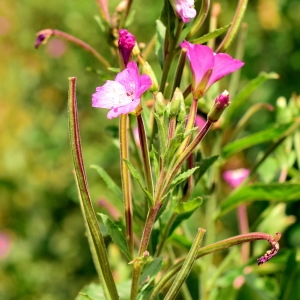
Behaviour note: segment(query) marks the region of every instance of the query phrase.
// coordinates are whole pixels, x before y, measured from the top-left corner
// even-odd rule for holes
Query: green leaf
[[[219,157],[219,155],[215,155],[204,159],[201,159],[199,164],[199,168],[195,173],[195,183],[199,181],[201,177],[205,174],[207,170]]]
[[[212,32],[210,32],[202,36],[191,41],[192,43],[197,44],[202,44],[208,42],[210,40],[215,38],[219,36],[228,30],[228,28],[232,25],[230,24],[227,25],[223,27],[219,28]]]
[[[272,127],[270,127],[257,133],[253,134],[234,141],[225,146],[222,152],[222,157],[226,159],[227,159],[239,152],[245,149],[258,144],[271,141],[275,141],[277,140],[284,135],[289,128],[292,127],[293,123],[289,123],[291,124],[286,124],[276,125]]]
[[[76,300],[93,300],[106,299],[101,285],[99,284],[91,283],[83,288],[79,293],[75,299]],[[121,297],[117,298],[121,300],[126,300],[130,299],[130,289],[131,283],[130,281],[126,281],[124,282],[118,283],[117,286],[119,292],[119,296]]]
[[[101,213],[98,213],[104,226],[106,227],[108,233],[114,242],[120,250],[124,254],[128,261],[131,261],[132,257],[131,259],[129,248],[125,237],[120,227],[114,222],[106,215]]]
[[[174,180],[172,182],[170,186],[170,189],[175,187],[177,185],[189,178],[199,167],[195,167],[193,168],[188,170],[176,176]]]
[[[95,165],[91,165],[91,168],[95,169],[100,176],[106,184],[108,188],[114,192],[117,197],[122,198],[122,191],[119,187],[108,174],[102,167]]]
[[[154,203],[154,201],[152,196],[147,190],[144,185],[140,175],[134,166],[128,160],[124,159],[125,162],[131,174],[136,180],[142,190],[150,201],[152,206]]]
[[[203,201],[203,198],[201,197],[197,197],[189,201],[180,203],[175,207],[174,212],[178,213],[179,214],[184,214],[186,213],[195,211],[198,207],[202,205]]]
[[[164,56],[164,42],[165,38],[166,28],[163,23],[159,20],[156,20],[156,27],[157,37],[155,47],[155,53],[157,57],[160,64],[161,68],[163,68]]]
[[[177,135],[173,137],[170,141],[169,146],[164,153],[163,151],[162,153],[163,155],[164,165],[167,166],[170,164],[175,155],[175,154],[183,140],[183,134],[177,134]]]
[[[170,229],[169,234],[169,235],[173,234],[174,230],[185,220],[189,219],[192,215],[203,202],[204,198],[202,197],[197,197],[193,199],[186,202],[180,203],[174,208],[174,212],[178,213]]]
[[[161,257],[153,259],[150,263],[149,263],[145,266],[142,272],[141,276],[139,280],[139,284],[141,284],[145,282],[145,281],[150,282],[154,279],[157,273],[162,269],[162,264],[163,260]]]
[[[277,79],[279,78],[278,74],[273,72],[269,73],[261,72],[257,77],[249,82],[237,95],[230,104],[226,110],[226,114],[224,126],[225,126],[225,124],[229,123],[232,118],[232,116],[235,112],[239,112],[238,108],[244,103],[253,92],[267,80],[270,79]]]
[[[285,202],[298,201],[300,198],[300,184],[294,183],[277,183],[265,184],[257,183],[252,185],[239,188],[231,193],[224,201],[221,205],[221,209],[220,213],[224,214],[241,204],[246,203],[252,201],[262,201]]]

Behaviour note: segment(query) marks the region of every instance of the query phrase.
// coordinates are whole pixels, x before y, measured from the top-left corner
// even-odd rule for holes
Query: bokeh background
[[[103,83],[104,78],[98,61],[85,51],[58,38],[51,39],[48,44],[37,50],[33,48],[36,31],[47,28],[56,28],[74,35],[95,47],[115,66],[105,38],[93,16],[99,15],[96,0],[82,1],[60,0],[40,1],[31,0],[15,1],[0,0],[0,209],[0,299],[35,299],[52,300],[73,299],[81,288],[96,277],[86,239],[73,176],[69,147],[66,105],[67,101],[68,77],[75,75],[78,79],[77,92],[82,140],[86,165],[99,164],[119,182],[118,150],[113,141],[113,130],[108,130],[106,126],[115,126],[117,121],[107,121],[106,112],[91,108],[91,96],[96,86]],[[242,71],[242,83],[257,76],[260,71],[277,72],[281,79],[267,82],[253,94],[253,100],[274,103],[279,96],[290,97],[292,93],[300,94],[300,0],[262,0],[250,1],[245,21],[248,25],[248,34],[245,44],[245,66]],[[155,20],[159,17],[163,0],[153,0],[145,12],[145,1],[135,0],[133,8],[136,12],[129,30],[136,35],[139,42],[148,42],[155,32]],[[94,170],[87,168],[92,197],[98,210],[98,200],[104,199],[117,202],[114,196],[105,186]],[[297,220],[287,233],[287,245],[300,247],[299,206],[296,202],[292,208]],[[227,24],[232,17],[233,8],[237,1],[222,0],[221,26]],[[255,123],[254,127],[268,126],[269,117],[265,116]],[[112,12],[118,1],[108,1]],[[202,2],[196,1],[197,7]]]

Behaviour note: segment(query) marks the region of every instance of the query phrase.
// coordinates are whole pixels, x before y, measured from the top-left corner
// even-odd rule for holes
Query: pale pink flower
[[[150,88],[152,83],[150,77],[144,73],[140,76],[136,62],[129,62],[126,69],[120,72],[116,77],[114,81],[109,80],[102,86],[96,88],[96,92],[92,96],[92,107],[111,109],[110,110],[107,115],[108,119],[114,118],[122,114],[127,114],[135,110],[140,102],[140,98],[143,93]]]
[[[180,44],[181,48],[187,49],[187,56],[190,62],[191,69],[193,74],[192,86],[192,90],[194,97],[198,99],[204,95],[211,85],[225,76],[237,70],[243,66],[244,62],[234,59],[230,55],[223,53],[214,53],[212,49],[207,46],[198,44],[193,44],[185,41]]]
[[[223,178],[232,188],[236,188],[237,187],[249,176],[250,172],[250,170],[245,168],[239,168],[241,169],[229,170],[223,172]]]
[[[194,7],[194,0],[175,0],[175,9],[177,14],[179,15],[183,22],[187,23],[188,22],[196,16],[196,11]]]

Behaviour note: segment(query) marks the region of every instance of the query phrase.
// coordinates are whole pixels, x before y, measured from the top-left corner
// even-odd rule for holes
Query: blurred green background
[[[0,153],[0,299],[41,299],[48,300],[73,299],[81,288],[96,277],[86,239],[73,176],[69,147],[66,105],[67,99],[68,77],[75,75],[78,79],[77,92],[82,141],[86,165],[99,164],[119,181],[118,151],[106,127],[117,124],[117,120],[107,121],[106,111],[91,109],[91,95],[97,86],[103,83],[104,78],[95,71],[101,67],[95,58],[81,49],[56,38],[51,39],[47,45],[35,50],[33,46],[36,32],[46,28],[56,28],[74,35],[95,47],[115,66],[104,37],[94,18],[99,13],[96,0],[82,1],[65,0],[39,1],[32,0],[12,1],[0,0],[0,128],[1,132]],[[250,1],[245,20],[248,25],[248,35],[245,46],[245,66],[242,71],[242,83],[254,78],[261,71],[280,73],[280,79],[268,82],[254,94],[252,100],[274,103],[279,96],[290,97],[292,93],[300,93],[300,1],[296,0]],[[134,4],[135,20],[128,29],[136,35],[139,42],[148,42],[155,32],[155,19],[159,17],[163,1],[156,0],[145,10],[145,2],[136,0]],[[97,203],[98,199],[108,199],[121,206],[92,169],[87,168],[92,197],[98,210]],[[232,9],[237,1],[219,1],[223,6],[220,21],[223,26],[229,22],[233,14]],[[300,246],[300,241],[291,230],[292,237],[287,240],[287,245]],[[299,213],[295,212],[298,218],[293,230],[299,232]],[[110,1],[111,12],[118,1]],[[293,212],[300,208],[297,203],[293,205]],[[260,123],[253,126],[268,126]]]

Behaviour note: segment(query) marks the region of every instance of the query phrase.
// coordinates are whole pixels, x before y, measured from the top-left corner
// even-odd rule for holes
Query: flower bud
[[[186,111],[184,99],[183,98],[180,104],[180,109],[179,113],[177,117],[177,121],[180,122],[185,122],[186,120]]]
[[[166,108],[165,104],[165,100],[163,94],[160,92],[158,92],[155,98],[155,111],[157,115],[161,116],[163,115]]]
[[[157,79],[154,73],[152,68],[151,67],[148,62],[143,63],[142,72],[143,74],[147,74],[150,77],[152,81],[152,84],[149,91],[154,92],[158,91],[159,87]]]
[[[128,63],[133,49],[136,43],[136,39],[135,39],[134,35],[133,35],[125,29],[120,29],[119,32],[118,48],[124,63],[125,67],[126,67]]]
[[[207,120],[213,123],[217,122],[222,114],[223,112],[229,104],[229,94],[227,90],[225,90],[216,98],[213,106],[207,116]]]
[[[173,97],[170,103],[170,115],[173,116],[177,116],[180,112],[181,103],[184,99],[183,100],[183,95],[179,88],[176,88],[174,92]]]

